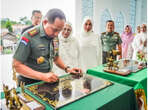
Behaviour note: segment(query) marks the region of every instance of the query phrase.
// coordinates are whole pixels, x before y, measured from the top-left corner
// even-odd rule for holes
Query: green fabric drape
[[[96,68],[88,69],[87,73],[93,75],[109,80],[117,82],[123,84],[133,87],[135,89],[140,88],[144,89],[146,95],[147,97],[147,68],[141,70],[135,73],[132,73],[126,76],[123,76],[110,73],[106,72],[103,71],[103,65],[97,67]]]

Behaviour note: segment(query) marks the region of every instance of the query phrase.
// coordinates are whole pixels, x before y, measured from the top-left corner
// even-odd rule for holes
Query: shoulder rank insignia
[[[32,35],[32,37],[38,33],[37,29],[34,29],[28,32],[31,37]]]
[[[102,32],[104,33],[100,33],[102,34],[106,34],[106,32]]]
[[[118,34],[119,36],[119,33],[115,32],[114,33],[114,34]]]

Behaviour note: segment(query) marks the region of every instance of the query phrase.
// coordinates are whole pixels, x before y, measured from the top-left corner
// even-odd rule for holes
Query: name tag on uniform
[[[43,56],[44,56],[48,54],[48,48],[43,44],[39,44],[37,47],[42,57]]]

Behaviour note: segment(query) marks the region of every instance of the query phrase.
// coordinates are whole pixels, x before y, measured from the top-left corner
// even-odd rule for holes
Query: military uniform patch
[[[24,44],[25,45],[27,45],[29,41],[29,39],[25,37],[22,37],[20,42]]]
[[[58,55],[59,46],[59,42],[58,38],[54,38],[53,41],[54,54],[54,56]]]
[[[32,30],[28,32],[31,37],[32,35],[32,37],[38,33],[39,32],[35,29]]]
[[[119,35],[119,33],[115,32],[113,33]]]
[[[102,34],[106,34],[106,32],[102,32],[104,33],[100,33]]]
[[[53,42],[54,50],[57,51],[59,47],[59,43],[57,39],[54,39]]]
[[[41,48],[41,47],[45,47],[45,45],[43,44],[39,44],[38,47]]]
[[[37,58],[37,64],[41,64],[45,61],[44,57],[40,56],[42,57]]]

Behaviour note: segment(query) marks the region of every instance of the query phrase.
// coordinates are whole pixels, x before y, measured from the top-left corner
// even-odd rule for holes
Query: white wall
[[[109,11],[113,20],[115,20],[116,17],[119,13],[121,11],[124,17],[124,23],[125,25],[130,23],[130,0],[94,0],[93,3],[94,3],[93,10],[94,10],[93,13],[94,17],[93,15],[94,21],[94,30],[96,33],[100,33],[100,21],[102,12],[107,8]],[[138,23],[139,24],[146,23],[147,17],[147,0],[137,0],[138,7],[137,5],[136,8],[136,25],[135,25],[136,27]],[[76,14],[75,19],[76,17],[75,21],[76,25],[75,30],[76,28],[76,33],[80,33],[81,27],[81,17],[82,19],[81,12],[81,8],[82,10],[81,5],[82,7],[81,2],[81,0],[76,0],[76,7],[75,16]],[[143,14],[144,13],[146,14]]]
[[[136,7],[138,10],[136,10],[136,27],[141,24],[142,16],[141,18],[142,6],[142,0],[137,0]],[[140,15],[140,16],[139,17],[139,15]]]
[[[124,22],[125,24],[129,24],[130,17],[129,14],[130,10],[130,6],[129,4],[130,0],[95,0],[94,11],[94,16],[95,26],[94,31],[98,33],[101,33],[99,32],[101,27],[100,28],[101,15],[103,11],[107,8],[109,11],[111,15],[113,21],[114,20],[115,20],[116,17],[120,12],[121,11],[124,17]]]
[[[137,9],[136,12],[136,28],[139,24],[140,25],[144,23],[148,24],[147,23],[147,0],[137,0],[136,9]]]
[[[147,23],[147,0],[142,0],[142,11],[141,15],[142,17],[141,24],[144,23],[148,24]]]
[[[80,32],[81,27],[81,23],[82,13],[81,15],[82,11],[81,4],[82,6],[81,1],[82,0],[76,0],[75,5],[75,11],[76,9],[75,14],[75,24],[76,22],[75,27],[75,33],[77,36]]]

